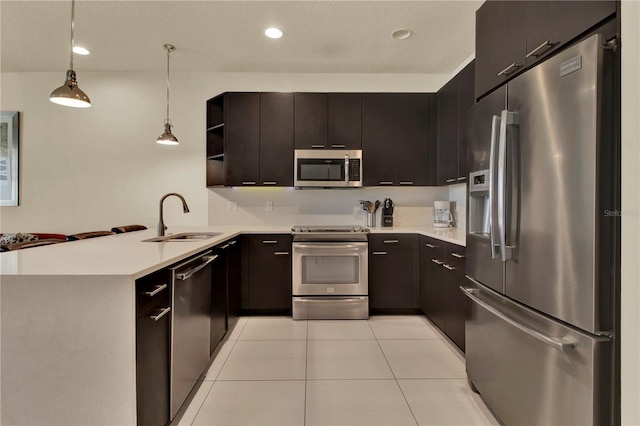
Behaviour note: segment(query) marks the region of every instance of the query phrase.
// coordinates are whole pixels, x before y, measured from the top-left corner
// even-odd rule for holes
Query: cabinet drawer
[[[248,249],[272,249],[275,251],[286,251],[290,252],[291,248],[292,238],[291,234],[257,234],[253,235],[243,235],[243,242],[247,245]]]
[[[370,253],[374,251],[396,248],[412,248],[416,241],[416,236],[413,234],[383,234],[369,234],[369,249]]]
[[[165,307],[170,306],[171,283],[169,271],[165,270],[161,270],[151,274],[136,281],[136,302],[137,316],[153,308],[154,309],[162,305]]]

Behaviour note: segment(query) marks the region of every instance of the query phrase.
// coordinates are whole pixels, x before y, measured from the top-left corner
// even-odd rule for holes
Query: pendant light
[[[175,49],[173,45],[167,44],[162,45],[167,52],[167,116],[165,120],[164,127],[165,127],[164,132],[158,137],[156,141],[158,144],[171,145],[176,145],[179,143],[177,138],[172,134],[171,129],[172,125],[169,116],[169,69],[170,53]]]
[[[66,74],[66,79],[65,83],[50,94],[50,101],[60,105],[79,108],[87,108],[91,106],[90,98],[77,86],[76,74],[73,68],[74,28],[75,0],[72,0],[71,5],[71,35],[70,58],[70,64],[69,69]]]

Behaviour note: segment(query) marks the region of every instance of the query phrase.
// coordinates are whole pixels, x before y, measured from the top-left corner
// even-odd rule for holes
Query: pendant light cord
[[[169,78],[170,66],[169,68],[170,60],[170,53],[173,48],[173,46],[166,44],[164,46],[167,51],[167,96],[166,94],[167,102],[167,114],[166,123],[170,123],[169,107],[170,103],[169,98],[170,98],[169,85]]]
[[[73,62],[74,34],[74,27],[75,5],[75,0],[72,0],[71,11],[71,39],[70,60],[70,70],[73,70]]]

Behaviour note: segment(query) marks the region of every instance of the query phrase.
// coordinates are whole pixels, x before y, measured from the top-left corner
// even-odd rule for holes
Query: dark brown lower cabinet
[[[240,238],[236,238],[224,244],[228,244],[226,261],[227,265],[227,330],[232,330],[239,318],[241,309],[241,251]]]
[[[290,234],[258,234],[243,236],[242,247],[242,298],[241,309],[243,313],[254,314],[265,314],[290,315],[292,299],[291,280],[291,250],[292,238]]]
[[[370,234],[369,239],[369,299],[371,313],[415,313],[419,311],[420,305],[419,280],[417,252],[417,236],[410,234]]]
[[[227,253],[224,245],[216,247],[214,253],[218,256],[212,263],[212,276],[210,322],[210,354],[213,354],[214,350],[225,334],[227,330]]]
[[[465,321],[467,301],[459,287],[465,284],[464,265],[465,248],[460,246],[432,238],[421,236],[420,240],[421,288],[421,309],[463,352],[465,348]]]
[[[136,362],[137,406],[137,424],[141,426],[148,425],[154,426],[168,424],[170,415],[169,405],[170,339],[171,297],[170,278],[168,270],[164,269],[136,281]]]

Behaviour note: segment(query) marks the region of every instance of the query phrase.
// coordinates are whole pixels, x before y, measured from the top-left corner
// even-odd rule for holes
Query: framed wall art
[[[19,182],[19,131],[20,127],[19,112],[15,111],[1,111],[0,116],[0,206],[18,206]]]

